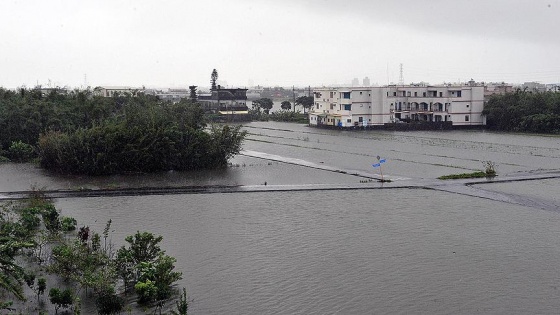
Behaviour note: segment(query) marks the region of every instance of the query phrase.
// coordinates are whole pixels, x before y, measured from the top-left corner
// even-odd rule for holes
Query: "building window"
[[[461,92],[463,91],[457,91],[457,97],[461,97],[462,96]]]
[[[344,106],[344,110],[350,111],[351,109],[351,105],[349,104],[345,105]]]
[[[426,97],[426,92],[423,92],[423,97]]]
[[[362,92],[360,92],[360,95],[362,95]]]
[[[469,121],[469,117],[467,114],[465,117],[465,121],[468,122]]]
[[[351,123],[351,119],[347,119],[347,123]]]
[[[343,98],[346,99],[350,99],[350,92],[343,92],[342,95],[343,93]]]
[[[439,97],[443,97],[443,92],[439,92]]]
[[[363,117],[359,117],[359,122],[362,123],[363,121]]]
[[[397,92],[393,92],[393,96],[396,96],[397,94]]]
[[[414,96],[417,97],[417,92],[414,92]]]

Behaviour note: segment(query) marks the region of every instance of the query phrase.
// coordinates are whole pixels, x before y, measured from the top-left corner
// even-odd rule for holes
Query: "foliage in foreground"
[[[0,208],[0,296],[10,296],[20,301],[20,305],[27,300],[22,286],[25,282],[37,295],[35,310],[40,310],[40,297],[47,289],[47,280],[43,277],[36,278],[35,271],[42,272],[46,271],[64,281],[64,288],[50,286],[49,300],[56,313],[62,308],[72,309],[76,314],[80,312],[80,292],[86,291],[86,295],[94,300],[99,314],[116,314],[122,312],[125,306],[125,301],[122,295],[130,292],[133,288],[147,286],[149,290],[136,289],[138,302],[149,306],[154,304],[161,309],[164,301],[174,296],[173,284],[183,276],[174,270],[176,259],[165,254],[160,247],[161,237],[148,232],[139,232],[126,238],[129,245],[118,250],[116,256],[108,239],[111,221],[109,221],[101,235],[84,226],[74,233],[76,221],[72,218],[61,217],[51,202],[39,196],[20,203],[3,204]],[[13,301],[0,301],[0,310],[8,308],[16,311]],[[127,284],[123,291],[116,285],[119,280]]]

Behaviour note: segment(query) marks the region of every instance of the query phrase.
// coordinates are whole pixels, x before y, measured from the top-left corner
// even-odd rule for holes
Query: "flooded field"
[[[544,209],[460,194],[463,186],[457,186],[457,192],[397,187],[439,184],[437,176],[483,169],[482,161],[495,161],[499,178],[560,171],[560,137],[502,134],[481,131],[409,132],[321,130],[293,124],[265,122],[245,125],[249,135],[243,148],[250,154],[236,156],[226,170],[190,173],[168,172],[159,174],[92,178],[51,175],[30,165],[0,164],[0,192],[27,190],[32,186],[50,189],[108,188],[207,185],[279,186],[289,188],[282,191],[78,198],[64,198],[55,200],[63,215],[75,217],[80,223],[101,232],[108,218],[113,220],[112,242],[120,246],[125,236],[140,230],[148,230],[164,237],[163,249],[177,258],[177,269],[185,275],[178,285],[186,287],[192,301],[189,314],[408,314],[412,313],[449,314],[497,313],[506,314],[554,314],[560,307],[560,217],[557,179],[479,184],[472,187],[511,196],[518,196],[518,200],[535,199],[548,204]],[[397,179],[379,189],[289,191],[290,185],[307,185],[315,187],[326,184],[380,187],[384,184],[357,176],[326,170],[330,167],[379,176],[380,169],[371,167],[378,155],[388,161],[382,165],[383,175]],[[291,164],[259,157],[258,153],[296,162]],[[322,169],[300,166],[307,164],[326,166]]]

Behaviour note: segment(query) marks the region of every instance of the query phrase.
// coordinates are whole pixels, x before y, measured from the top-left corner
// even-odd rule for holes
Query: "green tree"
[[[265,112],[265,114],[268,114],[270,110],[273,106],[273,102],[271,99],[267,98],[262,98],[252,102],[255,104]]]
[[[560,93],[556,92],[551,92],[533,93],[519,90],[513,93],[507,93],[503,95],[493,95],[486,104],[482,114],[486,116],[487,127],[495,130],[546,133],[560,133]]]
[[[159,247],[159,243],[163,240],[163,236],[156,236],[149,232],[142,232],[138,231],[135,235],[126,236],[125,240],[129,245],[129,249],[132,253],[132,257],[135,263],[138,264],[142,262],[152,261],[156,259],[161,252],[161,248]]]
[[[118,274],[120,275],[124,282],[135,282],[134,287],[141,303],[146,303],[154,301],[163,300],[171,296],[171,285],[181,278],[181,273],[174,271],[176,259],[165,254],[158,245],[162,240],[161,236],[155,236],[150,232],[138,232],[134,235],[128,236],[124,239],[129,243],[128,248],[123,246],[117,251],[116,266]]]
[[[50,301],[54,306],[55,304],[55,314],[57,314],[59,309],[62,307],[63,308],[67,308],[71,305],[73,304],[73,295],[72,290],[68,289],[60,290],[62,289],[56,288],[52,288],[49,292],[49,297]]]
[[[47,230],[52,233],[56,233],[60,231],[60,225],[59,214],[56,208],[51,204],[46,204],[41,211],[43,222]]]
[[[314,102],[314,98],[311,96],[301,96],[297,98],[296,97],[295,103],[296,105],[300,105],[304,108],[304,112],[305,114],[305,110],[309,110],[312,106],[313,107]]]
[[[288,101],[283,101],[281,104],[281,108],[284,110],[290,110],[291,108],[291,103]]]

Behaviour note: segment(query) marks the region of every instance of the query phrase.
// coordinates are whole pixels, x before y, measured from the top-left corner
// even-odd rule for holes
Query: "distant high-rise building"
[[[370,82],[370,81],[369,77],[365,77],[363,80],[363,86],[367,87],[371,85]]]
[[[359,86],[359,80],[358,78],[354,78],[352,81],[352,86],[355,87]]]

